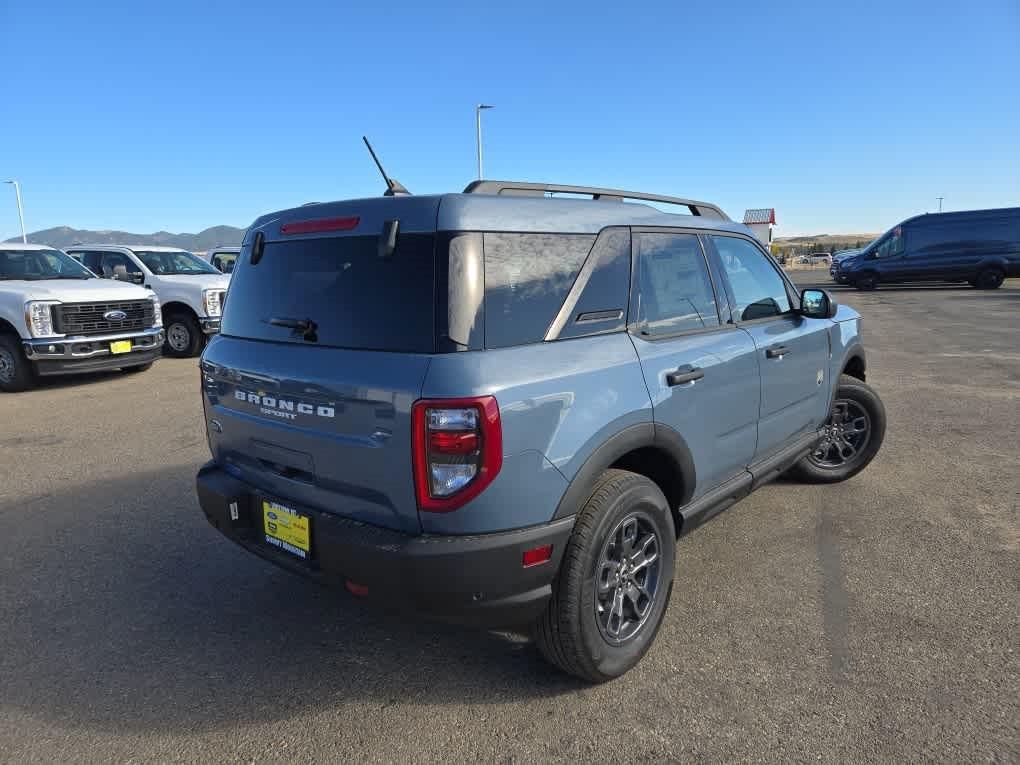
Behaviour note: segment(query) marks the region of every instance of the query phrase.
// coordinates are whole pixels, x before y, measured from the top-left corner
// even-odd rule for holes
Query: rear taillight
[[[456,510],[475,497],[489,485],[502,467],[502,433],[498,404],[493,396],[476,398],[424,400],[415,403],[412,410],[413,432],[413,463],[418,506],[423,512],[446,512]]]

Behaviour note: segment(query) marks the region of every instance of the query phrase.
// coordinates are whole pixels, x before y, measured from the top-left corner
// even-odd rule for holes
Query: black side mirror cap
[[[817,289],[806,289],[801,292],[800,299],[801,306],[799,311],[801,315],[810,318],[819,318],[832,319],[836,313],[838,304],[828,291]]]

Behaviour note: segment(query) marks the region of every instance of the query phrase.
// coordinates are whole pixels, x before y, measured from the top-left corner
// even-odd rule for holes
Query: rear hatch
[[[411,406],[420,395],[430,356],[435,351],[435,211],[438,200],[419,197],[411,199],[382,199],[300,208],[257,224],[249,231],[230,284],[220,332],[203,355],[203,386],[213,457],[240,478],[273,498],[409,533],[420,532],[411,458]],[[401,219],[396,248],[391,255],[380,255],[379,242],[385,220]],[[260,230],[265,242],[261,258],[253,264],[252,249]]]

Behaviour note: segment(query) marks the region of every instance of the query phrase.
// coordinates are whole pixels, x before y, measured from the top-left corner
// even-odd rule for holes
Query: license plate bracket
[[[262,504],[263,528],[266,543],[306,561],[311,558],[311,520],[309,516],[280,503],[263,499]]]

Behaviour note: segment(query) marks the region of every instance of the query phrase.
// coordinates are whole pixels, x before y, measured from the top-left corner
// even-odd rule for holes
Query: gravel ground
[[[673,600],[655,646],[633,673],[602,687],[586,687],[548,668],[525,638],[414,622],[304,582],[233,547],[207,526],[194,500],[193,475],[206,456],[195,361],[163,360],[141,375],[113,374],[51,382],[30,393],[0,396],[0,529],[0,760],[14,762],[289,761],[639,761],[643,760],[1016,761],[1020,758],[1020,681],[1018,677],[1020,507],[1020,281],[988,294],[958,287],[833,291],[864,314],[870,380],[887,404],[888,440],[874,465],[845,484],[823,488],[776,482],[735,506],[681,541]],[[825,275],[806,271],[794,277],[805,283]]]

